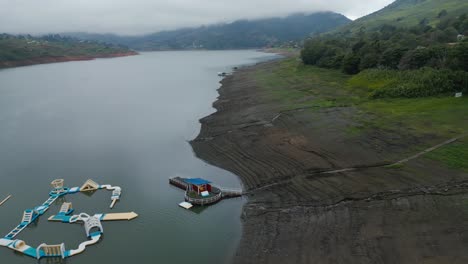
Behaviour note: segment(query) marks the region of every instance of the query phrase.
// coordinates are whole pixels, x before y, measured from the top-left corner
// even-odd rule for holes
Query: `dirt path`
[[[466,137],[468,134],[464,134],[457,137],[450,139],[432,147],[418,153],[410,157],[399,161],[391,165],[397,165],[402,164],[417,158],[421,157],[421,156],[433,151],[437,149],[452,143]]]
[[[268,62],[252,67],[244,68],[223,80],[219,98],[214,104],[217,112],[201,120],[202,126],[200,134],[191,144],[197,156],[211,164],[228,170],[241,177],[248,199],[242,217],[244,226],[242,239],[234,259],[234,263],[414,263],[468,263],[468,174],[448,169],[433,161],[421,158],[423,154],[459,139],[452,139],[439,144],[443,139],[436,136],[414,136],[402,127],[391,131],[374,129],[363,134],[351,137],[344,131],[353,124],[353,117],[357,110],[352,107],[317,108],[312,111],[300,110],[283,112],[267,92],[259,87],[255,78],[256,70],[273,71],[277,62]],[[435,146],[396,163],[392,162],[408,155],[408,146],[429,146]],[[388,164],[406,163],[404,167],[393,168]]]
[[[317,175],[326,174],[335,174],[354,171],[375,168],[381,168],[394,166],[406,163],[410,161],[418,158],[428,153],[438,149],[442,147],[455,142],[459,140],[468,136],[468,134],[464,134],[457,137],[452,138],[418,153],[412,156],[398,161],[393,163],[383,163],[378,165],[372,164],[374,165],[347,168],[318,172],[306,175],[298,175],[295,177],[308,177]],[[265,190],[278,185],[281,185],[293,180],[295,178],[294,178],[262,186],[257,188],[252,189],[244,193],[244,195],[250,195],[256,192]]]

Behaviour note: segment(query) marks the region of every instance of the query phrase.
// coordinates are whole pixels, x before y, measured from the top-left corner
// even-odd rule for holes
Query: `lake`
[[[56,244],[64,242],[67,250],[77,248],[80,243],[87,240],[83,226],[79,224],[50,223],[46,220],[49,216],[57,213],[63,201],[72,201],[76,214],[83,212],[90,214],[116,212],[136,212],[140,216],[133,221],[103,222],[104,236],[100,243],[89,247],[83,254],[62,261],[42,259],[41,263],[63,263],[76,264],[104,263],[228,263],[235,252],[241,233],[241,210],[245,201],[241,198],[226,200],[202,210],[191,211],[180,208],[177,204],[183,201],[184,191],[168,185],[168,178],[174,176],[206,178],[223,187],[241,188],[241,183],[235,175],[207,164],[195,157],[188,141],[196,137],[200,128],[199,119],[213,112],[212,104],[216,99],[220,79],[216,72],[229,71],[233,67],[275,58],[275,55],[253,51],[185,51],[181,52],[149,52],[130,57],[40,65],[0,70],[0,200],[12,193],[12,198],[0,208],[0,236],[4,236],[20,222],[24,210],[40,205],[48,198],[51,180],[63,178],[67,187],[81,186],[88,178],[102,184],[109,184],[122,187],[122,197],[113,210],[109,209],[111,192],[102,190],[91,195],[81,194],[68,195],[53,205],[49,211],[17,237],[35,248],[41,243]],[[34,263],[38,261],[0,246],[0,262],[9,264]]]

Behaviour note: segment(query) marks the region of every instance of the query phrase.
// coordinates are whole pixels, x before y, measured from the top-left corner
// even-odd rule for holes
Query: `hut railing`
[[[189,196],[187,192],[185,194],[185,200],[193,204],[202,205],[215,203],[222,199],[222,192],[218,193],[214,196],[206,198],[194,198]]]

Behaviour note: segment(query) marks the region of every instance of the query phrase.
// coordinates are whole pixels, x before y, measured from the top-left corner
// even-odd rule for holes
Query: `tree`
[[[334,51],[336,52],[331,52],[322,57],[317,63],[317,66],[327,68],[333,68],[338,69],[342,67],[343,60],[344,56],[342,52],[338,51]]]
[[[421,47],[416,49],[415,49],[408,52],[403,56],[401,60],[399,65],[399,69],[403,70],[414,69],[418,69],[426,65],[432,57],[431,50],[427,48]]]
[[[453,83],[455,91],[460,92],[458,91],[464,92],[468,92],[468,72],[464,71],[457,71],[452,73],[451,79]]]
[[[350,53],[346,55],[343,60],[343,72],[344,72],[348,74],[355,74],[359,73],[360,57],[355,54],[351,53]]]
[[[449,50],[449,64],[451,69],[456,70],[460,70],[468,72],[468,42],[464,41],[466,42],[463,42],[459,43]]]
[[[302,60],[305,64],[314,65],[316,65],[323,55],[327,50],[327,46],[321,42],[319,41],[314,40],[310,41],[307,41],[304,48],[301,52],[301,56]]]
[[[361,57],[359,68],[360,71],[367,69],[374,68],[378,65],[379,61],[379,55],[375,53],[368,53]]]
[[[397,69],[401,59],[406,52],[407,50],[399,46],[395,46],[395,47],[388,48],[388,49],[384,51],[380,59],[379,64],[385,67],[393,69]]]
[[[422,18],[424,19],[420,20],[419,25],[423,26],[428,25],[429,21],[430,20],[426,18]]]
[[[439,18],[445,17],[448,13],[445,9],[441,11],[440,11],[438,15],[438,19]]]

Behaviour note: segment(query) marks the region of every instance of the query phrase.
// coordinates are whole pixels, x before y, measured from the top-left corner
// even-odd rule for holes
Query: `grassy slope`
[[[0,38],[0,62],[5,61],[18,61],[46,57],[75,56],[100,56],[128,52],[129,50],[125,48],[111,46],[103,44],[95,43],[82,42],[75,40],[53,41],[48,41],[38,38],[34,38],[28,39],[16,37]]]
[[[422,19],[428,19],[429,25],[435,26],[440,20],[437,16],[442,10],[446,10],[451,16],[456,16],[464,13],[468,11],[468,1],[464,0],[398,0],[381,10],[357,20],[350,24],[343,27],[338,31],[342,32],[348,30],[352,32],[358,31],[361,27],[365,27],[367,29],[373,29],[385,24],[389,24],[404,27],[410,27],[419,24]]]
[[[440,161],[442,162],[451,168],[457,169],[461,169],[468,172],[468,139],[464,138],[466,139],[461,140],[443,148],[437,150],[427,155],[428,158]]]
[[[349,128],[349,137],[374,129],[380,129],[392,131],[396,128],[403,129],[416,136],[434,135],[445,138],[455,137],[468,131],[468,97],[459,98],[449,97],[432,97],[413,99],[398,98],[386,99],[369,99],[367,91],[362,90],[352,81],[352,77],[335,70],[329,70],[311,66],[305,66],[295,58],[283,60],[273,71],[259,70],[256,74],[257,80],[261,87],[269,91],[272,99],[279,104],[280,110],[285,111],[303,108],[310,111],[326,107],[352,106],[358,109],[358,114],[354,118],[357,125]],[[450,145],[432,153],[429,157],[440,161],[452,167],[459,168],[468,168],[468,144],[465,140],[464,143]],[[368,86],[368,84],[361,80],[361,84]]]
[[[284,61],[278,69],[279,73],[278,77],[264,73],[259,73],[259,79],[265,86],[269,85],[272,95],[282,102],[285,109],[292,109],[310,105],[331,107],[343,105],[359,107],[361,114],[354,117],[360,125],[348,128],[350,136],[361,133],[369,129],[378,128],[391,130],[396,127],[403,127],[415,135],[431,134],[446,137],[456,136],[468,132],[468,97],[459,98],[447,97],[435,97],[412,99],[398,98],[373,100],[368,97],[369,89],[384,86],[387,80],[382,79],[378,80],[362,79],[345,75],[338,71],[304,66],[300,62]],[[438,15],[442,10],[446,10],[450,16],[456,16],[468,12],[468,1],[464,0],[398,0],[381,10],[355,21],[332,32],[333,34],[356,33],[363,27],[367,30],[372,30],[386,24],[402,27],[411,27],[419,24],[423,19],[427,19],[428,25],[435,26],[440,22]],[[440,161],[450,167],[468,170],[468,138],[440,149],[427,155],[428,158]],[[312,95],[323,103],[306,102],[302,99]],[[294,84],[285,91],[288,84],[292,79]],[[280,98],[282,94],[290,94],[286,99]]]

